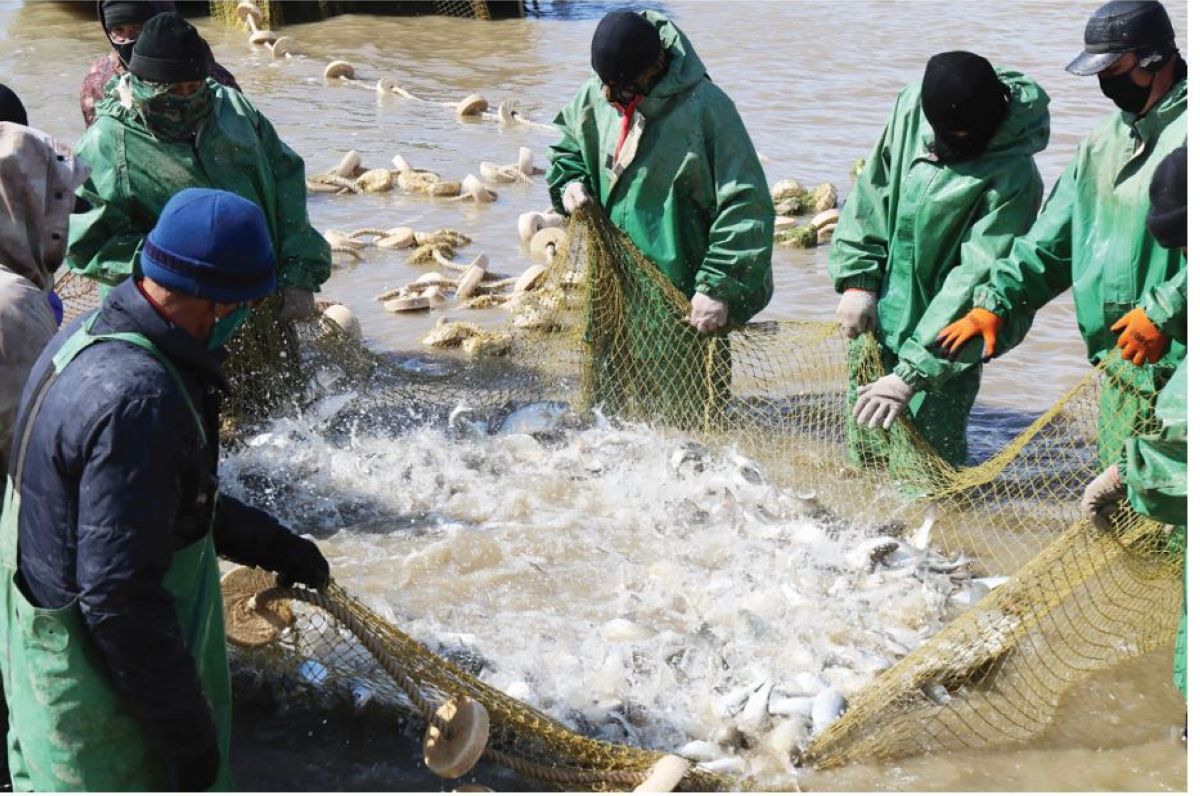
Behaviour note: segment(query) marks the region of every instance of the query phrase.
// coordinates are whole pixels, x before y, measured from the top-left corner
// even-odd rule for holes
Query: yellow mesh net
[[[355,380],[357,416],[423,415],[442,418],[457,403],[494,407],[515,400],[563,399],[625,419],[686,431],[707,444],[730,445],[749,455],[771,481],[806,493],[807,512],[831,524],[893,522],[884,528],[861,579],[864,585],[896,555],[908,556],[913,567],[940,567],[969,584],[996,576],[964,611],[864,687],[847,694],[846,712],[795,754],[795,764],[821,767],[922,752],[1025,744],[1046,730],[1067,690],[1093,673],[1160,646],[1173,638],[1182,599],[1182,543],[1177,533],[1125,511],[1114,534],[1098,535],[1080,517],[1077,500],[1093,474],[1114,461],[1128,435],[1155,431],[1152,404],[1162,384],[1117,358],[1109,358],[1020,433],[975,467],[953,468],[902,418],[888,431],[860,429],[848,418],[855,387],[883,375],[879,346],[870,338],[848,346],[832,324],[805,321],[753,323],[722,336],[701,336],[685,323],[688,301],[595,209],[574,214],[568,237],[537,289],[509,299],[513,345],[508,358],[479,357],[450,378],[422,379],[344,336],[325,319],[296,327],[305,369],[331,362]],[[428,650],[337,587],[324,597],[293,591],[284,595],[315,602],[276,643],[249,654],[264,668],[318,666],[322,684],[351,691],[363,683],[395,695],[396,709],[426,712],[396,684],[398,670],[433,700],[466,693],[485,706],[495,729],[488,755],[533,780],[573,789],[624,789],[641,781],[660,754],[588,739],[485,684]],[[735,784],[694,764],[680,786],[714,790]],[[76,285],[60,285],[68,306],[81,302]],[[242,363],[251,383],[257,366],[270,373],[273,362]],[[927,539],[897,529],[925,528]]]
[[[484,0],[431,0],[427,2],[410,2],[403,4],[389,4],[391,13],[424,14],[487,20],[492,19],[487,4]],[[209,11],[212,18],[228,26],[242,27],[243,23],[237,15],[236,10],[241,0],[209,0]],[[272,28],[273,16],[280,17],[273,21],[276,26],[286,23],[291,15],[282,3],[265,0],[250,0],[264,16],[260,28],[267,29]],[[330,14],[330,3],[311,3],[314,9],[306,11],[305,17],[315,11],[321,18]],[[371,10],[366,3],[344,4],[344,6],[357,6],[359,10]]]

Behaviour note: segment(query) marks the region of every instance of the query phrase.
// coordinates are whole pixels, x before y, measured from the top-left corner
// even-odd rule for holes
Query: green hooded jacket
[[[1159,395],[1155,405],[1155,413],[1162,425],[1160,433],[1133,437],[1126,441],[1124,458],[1120,466],[1122,483],[1126,484],[1129,502],[1136,511],[1155,520],[1168,524],[1183,525],[1187,523],[1187,361],[1185,356]]]
[[[989,282],[975,290],[974,304],[1006,318],[1016,312],[1035,312],[1067,289],[1072,287],[1078,324],[1092,362],[1097,362],[1115,346],[1117,335],[1109,327],[1133,308],[1140,306],[1155,325],[1175,339],[1158,364],[1144,366],[1146,379],[1162,384],[1186,351],[1186,264],[1180,251],[1163,249],[1147,231],[1145,221],[1149,207],[1149,186],[1153,172],[1164,157],[1187,141],[1187,79],[1185,75],[1141,120],[1125,111],[1114,112],[1079,145],[1074,158],[1055,186],[1043,210],[1029,231],[1014,243],[1011,254],[993,265]]]
[[[76,144],[77,155],[92,167],[91,176],[77,192],[93,205],[92,209],[71,219],[67,262],[72,271],[113,286],[137,271],[137,258],[146,235],[151,231],[170,196],[187,187],[207,187],[228,190],[258,204],[265,213],[275,249],[278,276],[281,283],[316,292],[331,273],[330,246],[309,222],[303,160],[279,139],[271,123],[241,94],[207,79],[213,98],[212,112],[192,140],[179,142],[159,139],[150,132],[133,110],[122,105],[114,92],[120,77],[109,83],[107,95],[97,106],[97,119]]]
[[[728,303],[731,321],[742,324],[767,305],[773,290],[771,268],[774,210],[760,161],[733,102],[708,79],[704,65],[683,33],[661,14],[647,10],[641,14],[656,25],[670,61],[668,70],[638,106],[618,159],[613,157],[620,137],[621,115],[604,97],[600,80],[594,74],[554,120],[564,138],[550,149],[548,179],[553,207],[562,213],[561,192],[568,183],[581,181],[609,216],[686,297],[700,292]]]
[[[980,157],[960,162],[940,162],[930,151],[934,134],[921,109],[920,82],[901,90],[891,116],[843,208],[831,245],[828,267],[837,292],[856,287],[878,293],[879,341],[900,358],[893,372],[916,389],[937,388],[979,364],[978,354],[952,362],[935,356],[929,349],[941,328],[970,309],[973,290],[985,281],[995,260],[1007,255],[1016,237],[1026,232],[1036,217],[1044,187],[1033,156],[1047,146],[1050,131],[1049,98],[1037,83],[1017,71],[1000,68],[996,73],[1012,93],[1009,113]],[[1014,346],[1029,328],[1014,322],[1007,331]]]

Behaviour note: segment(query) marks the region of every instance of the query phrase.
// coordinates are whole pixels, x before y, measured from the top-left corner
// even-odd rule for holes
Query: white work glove
[[[1091,481],[1084,490],[1081,507],[1083,513],[1099,531],[1108,532],[1114,528],[1109,518],[1116,510],[1120,502],[1125,496],[1126,492],[1120,481],[1118,466],[1112,465]]]
[[[889,374],[860,389],[853,411],[857,424],[875,428],[881,425],[888,430],[915,393],[915,389],[895,374]]]
[[[282,290],[282,301],[279,316],[282,320],[289,321],[303,320],[311,317],[317,313],[314,294],[310,291],[290,285],[285,285]]]
[[[843,293],[836,311],[836,319],[839,324],[843,335],[849,339],[853,339],[862,334],[875,328],[877,324],[877,315],[876,310],[877,298],[875,293],[864,289],[848,288]]]
[[[564,210],[569,214],[573,213],[581,207],[590,202],[591,198],[583,184],[577,181],[567,184],[563,189],[561,195],[561,199]]]
[[[688,322],[701,333],[715,332],[725,326],[728,318],[728,305],[723,301],[711,297],[703,293],[697,292],[691,299],[691,310]]]

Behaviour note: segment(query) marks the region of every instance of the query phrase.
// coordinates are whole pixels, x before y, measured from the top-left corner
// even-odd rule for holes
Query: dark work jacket
[[[208,533],[211,501],[217,499],[218,419],[221,395],[227,384],[218,357],[156,311],[131,279],[114,289],[103,303],[91,333],[138,332],[155,344],[176,366],[204,420],[206,445],[176,381],[146,349],[115,340],[97,343],[81,352],[49,388],[33,424],[22,473],[19,525],[19,572],[26,595],[38,607],[57,608],[76,601],[99,654],[118,689],[168,755],[185,756],[201,753],[216,743],[214,724],[176,617],[173,599],[161,584],[176,552]],[[275,540],[290,532],[265,513],[222,495],[213,529],[217,554],[232,560],[272,569]],[[55,335],[34,366],[19,409],[13,451],[18,451],[30,402],[58,350],[82,322],[82,318]]]

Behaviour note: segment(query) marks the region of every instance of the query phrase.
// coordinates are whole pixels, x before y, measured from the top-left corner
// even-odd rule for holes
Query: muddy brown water
[[[901,86],[920,77],[926,57],[944,49],[969,49],[1035,77],[1052,96],[1052,140],[1037,160],[1049,189],[1088,130],[1113,108],[1090,79],[1072,77],[1061,68],[1078,51],[1084,21],[1095,3],[1061,2],[949,3],[671,3],[656,5],[674,17],[701,54],[713,79],[734,98],[764,162],[769,182],[792,176],[807,184],[832,180],[843,197],[850,188],[849,165],[868,152]],[[287,28],[302,56],[281,61],[247,44],[244,34],[198,20],[216,55],[314,172],[329,168],[346,148],[360,149],[368,166],[383,166],[398,152],[416,166],[457,178],[477,170],[479,161],[513,162],[519,146],[532,147],[541,166],[554,134],[534,127],[500,131],[493,122],[458,123],[449,108],[377,95],[355,84],[327,84],[320,75],[325,62],[338,57],[356,64],[367,88],[386,74],[417,96],[450,103],[476,91],[495,103],[512,96],[526,117],[547,123],[588,74],[587,44],[601,10],[598,3],[540,3],[543,16],[502,22],[351,16]],[[1169,655],[1163,650],[1093,679],[1069,696],[1059,725],[1025,751],[966,752],[817,773],[805,785],[827,790],[1180,790],[1186,787],[1186,752],[1177,740],[1185,709],[1169,681]],[[241,675],[238,768],[240,786],[257,789],[427,789],[439,786],[416,767],[417,746],[410,740],[387,741],[385,723],[303,709],[264,697],[250,675]],[[0,77],[23,97],[32,123],[69,142],[82,132],[76,92],[88,66],[107,46],[85,3],[81,14],[49,2],[1,2]],[[516,274],[533,262],[515,234],[518,213],[548,205],[543,178],[527,188],[504,186],[497,204],[479,207],[401,196],[311,197],[310,214],[318,229],[410,225],[422,230],[452,225],[475,238],[464,256],[485,252],[495,269]],[[1034,413],[1048,406],[1087,371],[1068,294],[1042,311],[1023,347],[986,368],[981,403]],[[404,318],[383,313],[372,296],[420,273],[395,253],[371,252],[363,264],[337,267],[324,292],[356,309],[372,346],[380,350],[409,349],[433,321],[429,316]],[[775,259],[776,294],[762,318],[831,318],[837,301],[826,274],[827,247],[811,251],[779,250]],[[1186,53],[1185,4],[1167,2]],[[390,591],[382,572],[355,583],[360,592]],[[358,548],[331,543],[347,565]],[[498,326],[504,316],[485,313],[470,316]]]

